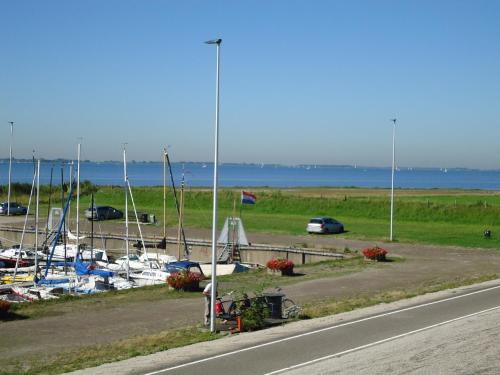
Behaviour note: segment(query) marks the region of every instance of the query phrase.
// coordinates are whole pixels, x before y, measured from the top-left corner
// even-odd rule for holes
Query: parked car
[[[318,217],[316,218],[312,218],[309,222],[306,229],[308,233],[340,233],[344,232],[344,228],[343,224],[334,219],[327,217]]]
[[[27,213],[27,208],[15,202],[10,202],[10,210],[9,210],[11,215],[19,214],[23,215]],[[9,206],[7,202],[4,202],[0,204],[0,214],[4,214],[6,215],[8,211],[8,206]]]
[[[85,215],[88,220],[98,220],[98,221],[110,219],[119,219],[123,217],[123,213],[120,211],[110,206],[97,206],[92,209],[90,207],[85,210]]]

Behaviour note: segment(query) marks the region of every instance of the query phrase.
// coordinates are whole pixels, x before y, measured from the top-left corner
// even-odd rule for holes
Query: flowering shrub
[[[386,259],[386,254],[389,252],[381,247],[375,246],[374,247],[366,248],[361,251],[366,258],[378,261],[385,261]]]
[[[268,261],[266,265],[268,269],[275,270],[281,270],[279,271],[288,270],[292,270],[294,266],[293,262],[289,260],[278,258],[280,259],[272,259]]]
[[[9,310],[11,306],[11,303],[8,301],[0,300],[0,313],[7,313]]]
[[[177,290],[193,290],[199,288],[199,282],[201,278],[201,275],[197,273],[187,271],[178,272],[174,273],[167,277],[167,282],[169,286]]]

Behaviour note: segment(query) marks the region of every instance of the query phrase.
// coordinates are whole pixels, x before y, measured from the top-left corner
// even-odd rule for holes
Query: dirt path
[[[201,297],[192,299],[162,300],[146,303],[130,303],[120,308],[98,309],[94,312],[90,311],[23,321],[0,322],[0,356],[9,358],[54,353],[61,350],[100,343],[107,343],[134,336],[151,334],[176,327],[200,323],[203,312],[203,302]],[[385,264],[381,267],[368,268],[356,273],[330,279],[323,279],[301,282],[288,286],[284,290],[288,295],[299,303],[329,297],[339,298],[364,295],[440,281],[444,281],[465,276],[470,277],[500,273],[500,252],[488,250],[452,248],[398,244],[383,244],[392,254],[404,257],[405,261]],[[374,243],[341,239],[333,236],[276,236],[257,234],[251,234],[251,242],[281,244],[307,243],[319,247],[330,247],[360,249]],[[210,237],[209,231],[189,230],[189,235],[198,238]]]

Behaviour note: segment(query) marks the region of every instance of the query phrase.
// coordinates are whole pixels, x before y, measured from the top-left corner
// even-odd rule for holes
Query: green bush
[[[265,301],[264,297],[260,294],[258,294],[255,299],[252,299],[250,306],[242,310],[240,315],[242,322],[243,330],[252,331],[261,329],[265,327],[265,320],[269,315],[269,310]]]

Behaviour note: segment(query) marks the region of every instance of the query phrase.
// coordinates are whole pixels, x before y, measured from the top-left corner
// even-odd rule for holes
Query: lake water
[[[381,168],[338,166],[298,166],[239,164],[222,164],[219,168],[219,183],[221,187],[254,187],[258,186],[281,187],[321,187],[325,186],[346,187],[370,187],[389,188],[391,184],[391,168]],[[452,188],[475,189],[500,189],[500,170],[440,169],[402,168],[395,173],[395,188]],[[98,185],[123,185],[123,164],[112,162],[99,163],[95,162],[81,162],[81,181],[89,180]],[[176,185],[180,183],[183,167],[187,186],[212,186],[213,176],[213,163],[173,163],[173,172]],[[133,186],[146,186],[163,185],[163,162],[130,162],[127,167],[130,181]],[[53,170],[53,183],[61,183],[61,168],[63,168],[65,179],[69,177],[69,165],[58,162],[42,162],[40,178],[42,184],[49,184],[51,169]],[[25,162],[14,162],[12,176],[12,182],[32,182],[33,164]],[[0,184],[8,184],[8,162],[2,161],[0,165]]]

